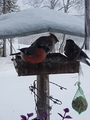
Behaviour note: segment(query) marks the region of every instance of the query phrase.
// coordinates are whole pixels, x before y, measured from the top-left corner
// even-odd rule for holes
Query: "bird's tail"
[[[9,54],[11,55],[9,56],[16,55],[20,55],[22,53],[20,52],[16,53]]]
[[[90,66],[90,62],[89,64],[88,60],[85,60],[86,64]]]
[[[90,63],[87,59],[83,58],[79,60],[81,61],[79,62],[82,62],[88,65],[89,67],[90,65]]]
[[[90,58],[88,58],[89,59],[90,61]]]

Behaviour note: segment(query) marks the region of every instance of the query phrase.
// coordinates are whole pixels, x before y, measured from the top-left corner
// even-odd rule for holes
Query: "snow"
[[[13,13],[0,16],[0,39],[3,38],[7,38],[21,36],[29,35],[44,32],[58,32],[65,33],[78,36],[84,36],[84,21],[76,17],[55,11],[46,9],[39,9],[35,8],[37,9],[30,9],[22,11],[17,13]],[[20,120],[20,115],[24,114],[25,115],[28,113],[34,112],[35,117],[36,116],[35,109],[34,99],[33,95],[29,90],[29,86],[34,83],[32,81],[36,80],[36,76],[32,76],[20,77],[17,74],[15,70],[10,56],[6,57],[8,58],[1,58],[0,56],[0,119],[3,120]],[[84,120],[89,118],[90,106],[89,107],[90,101],[90,89],[89,91],[90,84],[89,80],[90,76],[89,71],[90,71],[90,67],[82,63],[81,63],[83,74],[80,75],[81,87],[83,88],[86,98],[88,102],[88,108],[85,112],[80,115],[73,110],[71,106],[71,103],[77,89],[77,87],[73,85],[78,81],[78,74],[62,74],[50,75],[50,81],[54,82],[58,84],[67,88],[67,90],[65,90],[61,91],[60,89],[55,86],[50,84],[50,95],[51,95],[55,98],[59,99],[62,101],[62,105],[59,106],[54,104],[51,101],[51,105],[53,106],[51,113],[52,113],[51,118],[51,120],[59,120],[60,116],[57,114],[58,112],[63,114],[63,109],[67,107],[71,110],[69,114],[73,117],[73,120]],[[88,54],[90,58],[90,50]]]
[[[32,117],[33,119],[36,115],[35,110],[34,97],[29,90],[29,86],[33,84],[34,80],[36,80],[36,76],[30,76],[22,77],[24,76],[19,77],[16,72],[12,61],[10,56],[9,56],[5,58],[0,57],[0,119],[3,120],[21,120],[20,115],[25,115],[28,113],[34,112],[34,117]],[[54,96],[53,97],[58,99],[62,101],[62,105],[58,105],[54,104],[51,102],[52,109],[51,113],[51,120],[59,120],[61,119],[59,115],[56,113],[60,113],[63,114],[63,109],[68,107],[70,110],[70,112],[68,114],[74,118],[71,120],[88,120],[90,112],[90,77],[89,70],[90,72],[90,67],[82,63],[81,64],[81,69],[82,71],[80,76],[81,86],[84,91],[84,93],[88,102],[88,109],[84,112],[79,115],[78,114],[77,112],[72,109],[71,103],[77,89],[77,88],[78,87],[73,85],[78,81],[79,78],[77,73],[73,74],[60,74],[50,75],[49,78],[51,82],[54,82],[68,89],[66,90],[61,90],[57,87],[54,85],[50,84],[50,95]],[[90,51],[86,51],[86,52],[89,56],[90,58]],[[15,44],[14,46],[16,46]],[[83,71],[83,75],[82,73]]]
[[[8,38],[24,36],[40,33],[47,32],[52,32],[63,33],[67,34],[72,35],[83,37],[84,37],[84,21],[74,16],[63,13],[62,13],[59,11],[52,10],[48,9],[36,8],[32,8],[34,9],[29,9],[25,10],[15,13],[9,13],[4,15],[0,15],[0,39],[4,38]]]

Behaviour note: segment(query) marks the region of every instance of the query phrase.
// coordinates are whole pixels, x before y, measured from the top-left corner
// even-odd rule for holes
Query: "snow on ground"
[[[17,120],[15,119],[19,120],[20,119],[20,115],[25,113],[34,111],[34,103],[32,103],[33,99],[33,94],[32,96],[29,90],[29,86],[33,81],[34,79],[35,81],[35,76],[27,77],[18,77],[13,65],[10,59],[10,57],[7,58],[0,58],[1,67],[0,68],[0,107],[1,105],[0,109],[1,113],[0,111],[0,119],[3,120],[7,119],[8,120]],[[29,103],[31,104],[28,104]]]
[[[36,116],[35,111],[35,107],[33,94],[29,91],[29,87],[32,83],[33,85],[33,81],[36,80],[36,76],[19,77],[16,72],[14,68],[13,63],[10,56],[6,57],[8,58],[4,58],[0,57],[0,96],[0,120],[19,120],[21,119],[20,116],[22,114],[26,115],[27,113],[34,112],[35,117]],[[88,102],[88,109],[84,112],[82,114],[78,115],[78,113],[72,109],[71,104],[73,98],[78,87],[73,85],[78,81],[78,74],[66,74],[50,75],[50,81],[53,82],[54,82],[62,86],[67,88],[67,90],[61,90],[55,86],[51,84],[50,85],[50,95],[62,101],[62,105],[59,106],[54,104],[51,101],[52,108],[52,112],[51,110],[52,115],[51,116],[51,120],[59,120],[61,119],[59,115],[56,113],[60,113],[63,114],[63,109],[67,107],[70,109],[70,113],[67,113],[73,117],[73,120],[87,120],[89,119],[90,109],[90,71],[90,67],[82,63],[81,65],[83,74],[80,75],[81,85],[82,89],[83,89]],[[88,55],[90,56],[90,51],[87,51]]]

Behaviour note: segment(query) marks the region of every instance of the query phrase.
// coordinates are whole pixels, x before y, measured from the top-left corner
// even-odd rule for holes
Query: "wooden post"
[[[40,116],[44,118],[45,120],[49,120],[49,115],[48,117],[45,113],[45,111],[48,115],[50,110],[49,108],[50,108],[49,104],[49,100],[47,96],[49,96],[49,75],[37,75],[37,90],[38,88],[37,93],[38,97],[37,98],[37,116],[39,117]]]

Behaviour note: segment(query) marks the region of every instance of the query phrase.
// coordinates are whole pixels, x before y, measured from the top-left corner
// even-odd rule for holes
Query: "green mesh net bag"
[[[88,106],[88,104],[83,91],[81,87],[80,86],[80,82],[77,82],[78,88],[72,101],[72,108],[80,114],[86,110]]]

